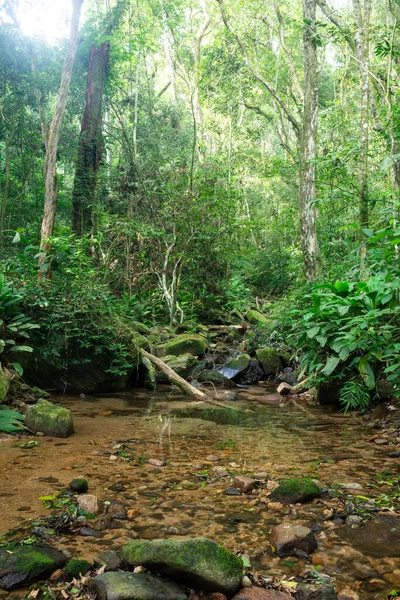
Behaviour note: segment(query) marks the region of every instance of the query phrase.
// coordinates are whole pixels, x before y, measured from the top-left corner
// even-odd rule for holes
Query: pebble
[[[346,524],[351,526],[355,526],[361,523],[361,519],[359,516],[355,515],[348,515],[346,519]]]
[[[345,489],[351,491],[358,491],[363,490],[363,486],[358,483],[354,482],[348,482],[350,483],[346,483],[344,486]]]
[[[242,579],[241,585],[242,583],[242,588],[244,588],[252,586],[252,582],[248,576],[246,574]]]
[[[234,487],[239,489],[240,490],[244,493],[248,493],[253,490],[256,484],[255,480],[249,477],[241,476],[235,476],[233,482]]]
[[[345,588],[345,589],[341,591],[338,595],[338,600],[359,600],[359,595],[353,590],[349,588]]]
[[[224,494],[230,496],[239,496],[243,493],[237,488],[235,487],[230,487],[224,491]]]
[[[281,503],[277,502],[269,502],[268,507],[271,510],[280,510],[284,507],[283,506]]]
[[[78,507],[83,510],[91,514],[100,514],[102,510],[102,504],[100,500],[96,496],[89,494],[83,494],[77,497],[77,501]]]
[[[112,461],[117,461],[119,457],[116,455],[112,455],[114,454],[110,455],[109,460]]]
[[[146,462],[152,466],[158,467],[162,467],[165,465],[165,461],[160,460],[158,459],[151,458]]]

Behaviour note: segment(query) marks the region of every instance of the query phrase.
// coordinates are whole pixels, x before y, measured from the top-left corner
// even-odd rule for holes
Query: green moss
[[[92,566],[88,561],[80,559],[71,559],[67,564],[64,569],[64,575],[68,577],[68,578],[79,577],[79,575],[83,575],[87,573],[92,567]]]
[[[274,348],[270,347],[267,347],[256,350],[256,355],[257,359],[262,367],[265,375],[275,375],[282,367],[281,358],[280,360],[279,352]]]
[[[26,574],[29,574],[31,578],[39,575],[42,571],[47,569],[51,569],[53,562],[51,558],[34,549],[30,549],[30,551],[24,554],[17,555],[14,568]]]
[[[309,478],[294,478],[283,481],[270,495],[271,500],[287,503],[305,502],[309,501],[316,497],[320,497],[321,493],[319,487]]]
[[[248,310],[246,314],[246,317],[247,321],[254,325],[267,325],[272,321],[269,319],[263,314],[258,311],[254,310]]]
[[[47,435],[57,437],[67,437],[73,433],[73,421],[71,411],[63,407],[57,406],[46,400],[40,399],[36,405],[30,406],[27,412],[25,421],[26,427],[34,433],[41,432]]]
[[[169,355],[177,356],[188,353],[192,354],[194,356],[199,356],[205,354],[209,344],[206,338],[200,335],[194,334],[183,334],[177,336],[171,340],[157,347],[157,356],[162,357]]]
[[[68,486],[71,491],[78,493],[86,493],[88,490],[88,481],[84,478],[76,478],[70,482]]]

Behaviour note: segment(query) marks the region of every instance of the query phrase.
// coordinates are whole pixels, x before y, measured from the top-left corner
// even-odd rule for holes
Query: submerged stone
[[[197,381],[201,383],[210,384],[217,387],[235,387],[235,384],[231,380],[227,378],[220,372],[216,370],[203,370],[197,377]]]
[[[313,532],[308,528],[301,525],[297,525],[293,523],[282,523],[272,529],[270,540],[278,555],[282,557],[287,555],[294,554],[299,550],[308,554],[314,551],[317,547],[317,543]]]
[[[0,587],[4,589],[8,590],[27,585],[35,581],[46,578],[58,569],[63,568],[67,560],[64,554],[56,550],[50,546],[16,546],[11,544],[0,549]]]
[[[335,530],[341,538],[348,542],[351,546],[365,554],[375,557],[400,557],[400,519],[391,515],[381,515],[375,519],[369,520],[364,526],[357,528],[352,528],[351,525],[346,525]]]
[[[280,502],[284,504],[292,504],[300,502],[307,502],[321,495],[321,492],[318,486],[309,478],[294,478],[283,481],[270,495],[271,500]]]
[[[179,541],[167,539],[157,540],[134,540],[125,545],[122,549],[122,558],[131,566],[141,565],[146,568],[168,576],[187,585],[202,589],[211,592],[221,592],[227,595],[232,595],[239,589],[243,573],[243,564],[241,559],[215,542],[205,538],[194,538]]]
[[[336,600],[337,596],[335,588],[333,584],[326,582],[314,582],[312,583],[299,583],[296,589],[296,600]]]
[[[176,583],[147,573],[108,572],[97,576],[90,581],[89,588],[95,593],[98,600],[186,600],[186,596]]]
[[[40,399],[35,405],[29,407],[25,419],[25,426],[34,433],[40,432],[47,436],[64,438],[69,436],[74,433],[73,420],[71,411],[65,408],[56,405],[44,399]]]
[[[248,369],[252,360],[248,354],[243,354],[232,359],[226,363],[218,369],[221,374],[228,379],[234,379],[238,375],[242,373]]]

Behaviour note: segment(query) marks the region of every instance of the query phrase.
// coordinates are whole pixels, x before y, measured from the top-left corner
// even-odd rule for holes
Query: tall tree
[[[72,0],[72,15],[69,40],[62,73],[60,86],[54,111],[47,137],[46,151],[44,171],[45,193],[43,216],[41,230],[41,249],[43,253],[40,260],[42,265],[44,261],[44,253],[48,252],[50,248],[48,239],[53,233],[56,214],[57,202],[57,172],[56,167],[58,146],[61,128],[68,98],[73,67],[79,42],[79,25],[81,10],[83,4],[83,0]]]
[[[301,240],[306,278],[311,281],[317,278],[321,270],[320,255],[316,225],[315,196],[315,162],[317,150],[318,98],[318,76],[316,30],[316,0],[303,0],[303,23],[304,63],[304,103],[303,124],[300,145],[299,200]]]

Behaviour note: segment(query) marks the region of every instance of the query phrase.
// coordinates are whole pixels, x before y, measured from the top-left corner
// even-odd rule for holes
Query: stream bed
[[[390,491],[389,480],[399,476],[399,459],[388,457],[392,445],[370,443],[371,431],[355,418],[320,407],[313,408],[290,400],[268,405],[261,402],[276,390],[266,384],[237,391],[237,401],[225,402],[230,408],[194,402],[168,386],[161,386],[155,393],[139,390],[86,398],[64,396],[52,399],[73,411],[76,434],[67,439],[33,438],[4,439],[0,445],[0,535],[23,524],[26,520],[48,515],[50,511],[39,498],[62,492],[73,478],[84,476],[89,481],[89,491],[114,507],[114,518],[99,517],[93,526],[96,535],[57,535],[52,541],[56,546],[88,560],[107,549],[117,549],[134,536],[149,539],[168,537],[176,539],[199,536],[211,538],[231,550],[245,554],[251,561],[253,573],[277,578],[299,576],[313,568],[334,578],[338,590],[351,587],[363,599],[386,598],[393,589],[400,589],[400,532],[392,525],[386,538],[378,519],[400,519],[385,498]],[[298,557],[278,558],[269,546],[268,535],[273,526],[287,520],[306,525],[315,531],[319,545],[310,562]],[[327,492],[310,503],[291,507],[269,502],[268,493],[282,478],[312,476]],[[350,514],[358,515],[357,504],[378,497],[380,510],[372,510],[372,518],[378,520],[366,536],[358,535],[359,528],[342,525]],[[237,495],[231,489],[233,476],[238,474],[254,476],[259,485],[252,493]],[[21,448],[21,441],[38,440],[38,447]],[[9,598],[24,594],[0,592],[0,597]]]

